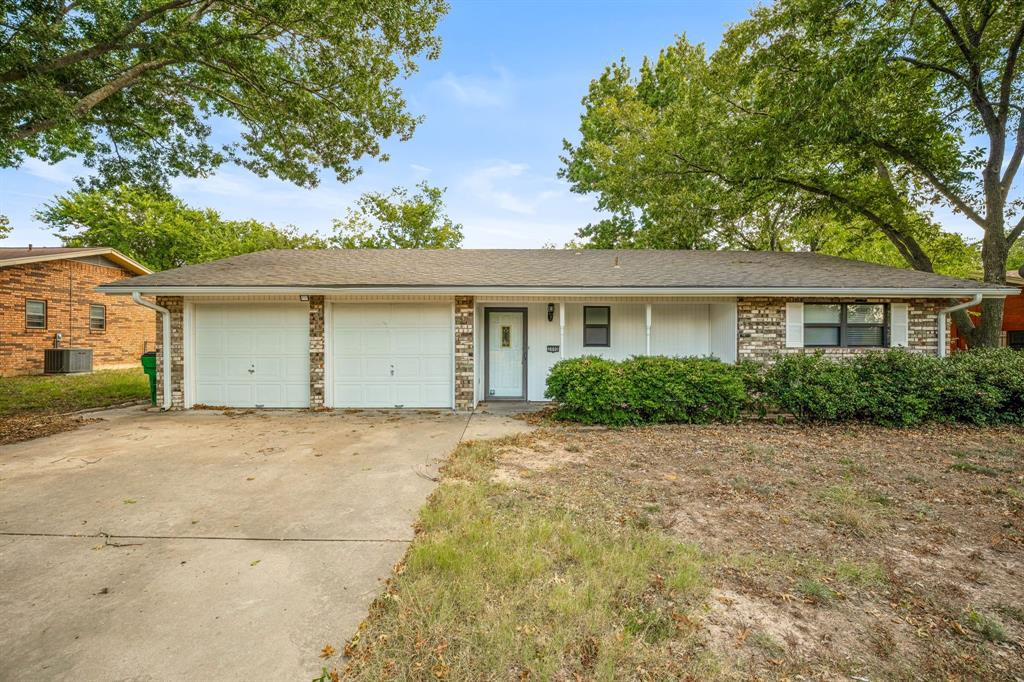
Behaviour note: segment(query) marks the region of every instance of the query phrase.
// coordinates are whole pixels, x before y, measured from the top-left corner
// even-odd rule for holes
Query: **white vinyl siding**
[[[309,336],[308,307],[304,304],[226,304],[196,304],[194,313],[195,403],[214,406],[241,407],[309,407]]]
[[[890,306],[890,345],[893,347],[907,347],[909,344],[909,304],[905,303],[892,303]]]
[[[803,303],[799,302],[786,302],[786,317],[785,322],[786,336],[786,340],[785,344],[787,348],[802,348],[804,345],[804,316]]]
[[[716,356],[727,362],[736,361],[736,304],[732,302],[716,303],[652,303],[651,353],[672,356]],[[618,360],[646,353],[646,303],[618,303],[595,300],[591,302],[565,303],[565,344],[562,350],[565,358],[593,355]],[[560,358],[560,353],[547,349],[559,346],[559,304],[556,299],[553,320],[547,321],[547,303],[478,303],[476,308],[477,372],[477,398],[486,401],[484,386],[484,363],[482,357],[484,326],[484,310],[488,307],[526,307],[528,316],[528,400],[535,401],[545,400],[544,394],[547,375],[551,368]],[[585,305],[610,306],[611,343],[609,347],[591,347],[583,345],[583,309]]]
[[[331,335],[333,406],[383,408],[405,407],[428,408],[451,407],[453,400],[453,338],[451,304],[407,303],[335,304],[332,313]]]

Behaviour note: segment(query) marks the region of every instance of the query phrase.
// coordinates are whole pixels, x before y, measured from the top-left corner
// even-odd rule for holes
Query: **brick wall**
[[[473,409],[475,400],[475,386],[474,381],[475,373],[474,350],[474,297],[455,297],[455,406],[457,410],[464,411]]]
[[[324,296],[309,296],[309,361],[310,383],[310,409],[320,409],[324,407],[325,398],[324,375],[324,358],[325,352],[324,331]]]
[[[172,409],[184,409],[184,371],[183,318],[184,307],[182,296],[157,296],[156,303],[169,311],[171,320],[171,379]],[[155,321],[157,345],[157,400],[159,406],[163,407],[163,334],[162,315],[156,315]]]
[[[52,347],[55,333],[60,332],[63,336],[62,347],[92,348],[94,368],[138,367],[141,353],[154,347],[154,312],[136,304],[127,296],[109,296],[95,291],[96,286],[134,276],[131,272],[120,268],[108,267],[68,259],[29,263],[0,268],[0,376],[43,373],[43,349]],[[47,304],[47,324],[45,329],[28,329],[25,325],[25,299],[45,300]],[[106,329],[102,332],[89,330],[89,306],[93,304],[104,305],[106,309]]]
[[[785,328],[786,302],[808,302],[799,298],[765,297],[744,297],[737,300],[738,328],[737,354],[739,360],[769,361],[777,354],[804,353],[822,351],[828,356],[843,357],[873,350],[869,348],[786,348],[785,343],[786,333]],[[938,311],[946,305],[943,301],[934,299],[907,299],[899,301],[909,303],[908,350],[937,355],[938,343],[937,323]],[[858,299],[829,299],[829,302],[870,302],[881,303],[894,301],[880,298]]]

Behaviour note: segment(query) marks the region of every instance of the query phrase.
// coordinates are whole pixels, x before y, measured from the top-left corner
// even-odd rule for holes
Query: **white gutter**
[[[962,310],[980,304],[983,298],[982,294],[978,293],[969,301],[965,302],[940,310],[938,314],[938,353],[939,357],[945,357],[948,351],[947,347],[946,332],[946,316],[950,313]]]
[[[171,326],[170,311],[163,307],[142,299],[140,292],[136,291],[131,293],[133,301],[138,304],[162,314],[162,344],[163,360],[162,364],[163,374],[163,410],[169,410],[172,406],[171,379]]]
[[[961,289],[936,287],[920,288],[900,288],[784,287],[745,288],[739,287],[569,287],[521,286],[335,286],[152,286],[126,284],[101,286],[97,289],[106,294],[126,294],[136,292],[157,295],[260,295],[275,294],[356,295],[379,294],[432,295],[520,295],[633,296],[786,296],[901,297],[923,297],[950,298],[979,295],[1001,298],[1019,293],[1020,289],[1015,287],[976,289]]]

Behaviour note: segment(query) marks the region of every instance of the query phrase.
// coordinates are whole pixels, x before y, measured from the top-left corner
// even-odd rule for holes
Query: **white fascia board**
[[[1020,289],[1011,287],[994,289],[900,288],[805,288],[783,287],[761,288],[709,287],[705,288],[681,287],[468,287],[365,286],[353,287],[239,286],[132,286],[126,283],[99,286],[98,290],[106,294],[123,295],[138,291],[143,294],[172,296],[293,294],[298,295],[355,295],[378,294],[439,295],[511,295],[636,296],[792,296],[827,297],[831,296],[963,298],[980,294],[987,298],[1002,298],[1020,293]]]

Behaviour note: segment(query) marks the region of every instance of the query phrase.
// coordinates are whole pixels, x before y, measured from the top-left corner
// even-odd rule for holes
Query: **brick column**
[[[183,298],[179,296],[159,296],[155,298],[157,304],[167,309],[170,313],[171,389],[172,409],[179,410],[184,408],[183,353]],[[163,407],[163,345],[166,341],[163,337],[163,327],[162,314],[157,314],[156,319],[157,381],[157,400],[159,406]]]
[[[455,406],[457,410],[466,411],[473,409],[475,400],[474,326],[474,297],[455,297]]]
[[[310,384],[309,405],[310,409],[324,409],[325,399],[324,374],[325,349],[324,336],[324,296],[309,296],[309,378]]]

